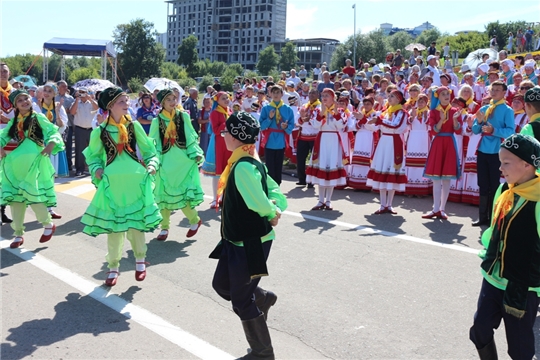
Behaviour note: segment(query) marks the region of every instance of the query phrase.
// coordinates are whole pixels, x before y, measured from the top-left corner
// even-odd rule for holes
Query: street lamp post
[[[356,70],[356,63],[357,65],[356,58],[356,4],[353,4],[352,8],[354,9],[354,23],[353,42],[353,59],[352,64],[355,68]]]

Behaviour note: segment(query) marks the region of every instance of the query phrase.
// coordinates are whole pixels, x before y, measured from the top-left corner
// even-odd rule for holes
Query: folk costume
[[[540,300],[540,178],[536,175],[532,179],[520,184],[501,184],[495,194],[495,199],[490,227],[482,235],[481,240],[485,249],[478,254],[482,260],[481,269],[483,279],[473,325],[470,329],[470,340],[475,344],[481,359],[497,359],[497,352],[494,340],[494,331],[504,319],[509,356],[513,359],[532,359],[535,354],[535,342],[534,325]],[[536,139],[520,134],[514,134],[507,138],[500,146],[537,169],[540,167],[540,144]]]
[[[370,169],[367,176],[367,186],[371,186],[375,190],[379,190],[381,198],[380,209],[375,212],[376,214],[395,213],[391,205],[396,191],[402,192],[405,191],[407,180],[404,155],[403,135],[407,128],[409,115],[403,108],[405,101],[402,94],[399,90],[393,90],[392,94],[400,100],[399,104],[390,106],[378,117],[375,125],[379,126],[381,132],[381,136],[374,154]]]
[[[457,134],[461,135],[462,131],[462,120],[460,115],[458,119],[458,125],[454,126],[453,116],[460,110],[448,104],[444,106],[438,102],[438,96],[444,91],[448,91],[447,87],[440,87],[434,92],[435,97],[432,102],[429,118],[430,131],[433,138],[424,171],[424,176],[433,180],[433,193],[434,203],[432,211],[422,218],[436,218],[447,219],[445,208],[449,195],[451,180],[461,178],[461,168],[460,151],[462,143],[458,144],[456,137]],[[442,125],[438,125],[441,119],[441,115],[443,121]]]
[[[32,111],[24,117],[16,108],[14,116],[0,133],[0,147],[4,147],[10,140],[15,140],[17,144],[15,148],[1,160],[0,165],[2,196],[2,205],[10,205],[13,218],[11,225],[16,237],[10,246],[12,248],[17,248],[24,243],[24,218],[27,206],[31,206],[36,215],[37,219],[45,228],[44,232],[40,239],[42,243],[50,240],[55,230],[47,207],[56,206],[56,196],[54,188],[54,177],[55,171],[48,157],[43,156],[42,152],[47,145],[53,143],[51,154],[55,154],[64,149],[64,144],[56,126],[43,115]],[[17,99],[21,96],[30,96],[25,90],[15,90],[9,94],[9,100],[15,108]]]
[[[363,190],[371,190],[371,187],[367,186],[367,177],[371,164],[371,160],[379,138],[377,125],[367,125],[367,122],[375,118],[377,114],[373,109],[368,112],[362,109],[363,118],[356,121],[355,128],[357,130],[352,157],[352,161],[348,181],[348,186],[354,189]],[[374,99],[370,96],[363,99],[363,102],[369,102],[374,106]]]
[[[521,131],[521,134],[528,135],[533,137],[540,141],[540,113],[535,113],[537,114],[533,114],[529,120],[529,123],[525,125]],[[540,88],[534,87],[536,88],[529,89],[526,93],[524,97],[525,103],[540,103]]]
[[[408,125],[409,130],[405,148],[406,149],[405,160],[407,179],[407,183],[405,193],[410,196],[426,196],[431,194],[432,183],[430,179],[423,176],[423,174],[429,150],[430,142],[430,136],[428,130],[429,108],[427,105],[423,108],[416,107],[417,113],[415,117],[409,116]],[[421,94],[420,97],[424,97],[427,101],[427,96]]]
[[[136,261],[136,270],[135,277],[137,281],[143,281],[146,275],[145,258],[147,249],[144,233],[154,231],[162,219],[159,209],[154,200],[153,188],[154,182],[152,173],[159,167],[159,160],[152,140],[146,134],[140,123],[132,120],[128,115],[124,115],[118,123],[112,118],[110,110],[109,117],[92,132],[89,145],[83,152],[97,190],[81,221],[85,225],[83,232],[93,237],[107,233],[108,251],[106,256],[109,272],[105,285],[112,286],[116,285],[125,236],[131,243]],[[108,110],[120,96],[126,95],[120,88],[112,87],[104,90],[99,97],[98,104],[101,109]],[[141,151],[144,164],[137,159],[136,146]],[[96,176],[99,169],[103,171],[100,179]]]
[[[4,115],[8,118],[12,118],[14,115],[14,111],[13,106],[9,100],[9,96],[13,90],[12,86],[9,81],[6,81],[6,88],[0,87],[0,115]],[[1,219],[1,224],[6,223],[10,223],[13,221],[5,214],[6,205],[0,205]],[[9,143],[3,148],[6,153],[13,150],[16,146],[16,142],[12,141]],[[5,128],[7,124],[0,123],[0,131]]]
[[[202,189],[198,166],[203,162],[204,154],[198,143],[199,139],[197,132],[193,128],[190,117],[186,112],[175,109],[172,114],[163,108],[153,121],[150,128],[149,137],[154,140],[160,165],[156,173],[154,193],[155,200],[163,218],[161,225],[162,231],[156,239],[162,241],[166,240],[170,226],[170,219],[171,211],[181,209],[189,221],[191,226],[186,237],[193,237],[197,232],[202,222],[195,208],[204,201],[204,193]],[[170,89],[163,89],[156,95],[162,106],[166,97],[175,93]]]
[[[306,185],[306,163],[309,153],[312,152],[318,132],[316,128],[311,125],[310,120],[316,111],[320,111],[321,103],[318,99],[312,102],[309,102],[303,106],[307,113],[304,118],[300,117],[297,121],[300,128],[300,132],[297,141],[297,167],[298,181],[297,185]]]
[[[219,259],[212,283],[214,290],[224,299],[231,302],[234,311],[241,320],[247,340],[251,348],[251,353],[245,358],[275,359],[266,320],[269,308],[276,302],[278,296],[257,286],[261,277],[269,274],[266,263],[275,235],[269,221],[278,216],[287,206],[287,200],[280,190],[278,185],[267,173],[266,168],[260,161],[254,145],[260,129],[258,122],[249,113],[241,112],[232,115],[227,119],[226,126],[229,136],[243,143],[233,151],[219,182],[219,193],[223,195],[221,241],[209,257]]]
[[[53,99],[52,103],[48,105],[42,100],[40,109],[43,115],[44,115],[54,124],[58,126],[58,123],[62,123],[62,126],[59,126],[59,132],[62,137],[68,126],[68,118],[65,108]],[[67,177],[69,173],[67,158],[65,150],[62,150],[55,155],[51,155],[51,161],[58,177]],[[44,86],[52,88],[56,96],[57,90],[56,85],[52,84],[45,84]]]

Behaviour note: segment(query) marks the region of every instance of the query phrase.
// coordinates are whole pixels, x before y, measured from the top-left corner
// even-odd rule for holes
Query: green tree
[[[275,69],[279,61],[279,57],[276,53],[273,44],[261,50],[258,57],[258,61],[256,65],[256,68],[262,76],[263,75],[268,74],[271,70]],[[243,71],[243,67],[241,72],[236,75],[241,75]]]
[[[237,76],[241,76],[243,73],[244,69],[242,65],[238,63],[228,64],[226,71],[229,70],[234,72]]]
[[[481,48],[485,48],[488,41],[486,33],[473,31],[466,34],[461,33],[456,35],[447,35],[442,37],[438,40],[443,46],[447,41],[449,44],[451,52],[457,49],[458,53],[458,57],[464,58],[471,52]]]
[[[296,68],[299,60],[296,49],[295,45],[289,41],[284,46],[281,51],[281,56],[279,62],[280,69],[283,71],[288,71],[291,69]]]
[[[341,69],[344,65],[344,60],[350,57],[353,52],[354,40],[356,40],[356,50],[357,58],[361,56],[364,61],[369,61],[370,59],[374,59],[378,62],[382,62],[385,58],[387,52],[391,50],[385,37],[382,31],[378,30],[365,34],[357,33],[354,39],[352,35],[343,43],[337,46],[330,63],[330,69]]]
[[[192,73],[194,70],[194,66],[198,59],[198,54],[196,49],[198,41],[197,37],[193,35],[189,35],[188,37],[184,38],[179,46],[177,51],[178,55],[177,63],[186,67],[187,71],[190,76],[195,77]]]
[[[424,31],[417,37],[415,42],[422,44],[426,46],[426,48],[430,46],[430,44],[434,41],[439,43],[438,39],[441,37],[441,33],[437,28],[434,28]],[[440,44],[438,44],[439,49],[442,48]]]
[[[229,66],[225,71],[220,78],[220,83],[224,91],[232,91],[232,86],[234,82],[234,79],[241,75],[238,71],[239,70],[237,66]]]
[[[142,79],[160,75],[160,69],[165,57],[165,51],[161,44],[158,44],[155,39],[157,32],[154,28],[154,24],[142,19],[136,19],[127,24],[121,24],[117,25],[113,33],[114,43],[118,53],[118,59],[122,81],[126,82],[133,77],[138,77]]]
[[[77,82],[82,80],[96,78],[100,78],[100,77],[98,73],[95,69],[89,68],[79,68],[71,72],[71,73],[68,79],[69,84],[73,84]]]
[[[200,92],[206,92],[206,88],[214,84],[214,78],[212,75],[208,74],[207,74],[203,76],[200,83],[199,82],[198,88]]]
[[[141,79],[137,77],[132,77],[134,78],[129,79],[128,84],[128,88],[130,89],[131,93],[135,93],[137,94],[141,91],[147,91],[144,87],[143,83]]]
[[[161,66],[160,72],[162,77],[170,79],[178,79],[182,77],[187,77],[187,75],[185,71],[182,67],[175,63],[171,62],[164,62]]]
[[[408,33],[404,31],[399,31],[390,36],[386,38],[389,48],[393,51],[400,49],[402,54],[407,59],[411,52],[405,49],[406,46],[414,42],[412,36]]]

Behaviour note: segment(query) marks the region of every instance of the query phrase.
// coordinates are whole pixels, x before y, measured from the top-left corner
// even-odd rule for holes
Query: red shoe
[[[422,218],[427,219],[432,219],[437,217],[437,218],[441,216],[441,212],[440,211],[436,212],[430,211],[428,214],[422,215]]]
[[[217,209],[218,207],[217,203],[215,200],[211,202],[210,207],[212,209]]]
[[[111,271],[107,272],[107,275],[111,273],[115,273],[118,275],[115,277],[111,278],[107,277],[105,281],[105,285],[111,287],[116,285],[119,274],[119,272],[117,271]]]
[[[332,211],[333,209],[330,202],[326,202],[325,206],[325,210]]]
[[[21,241],[14,241],[10,244],[10,248],[15,249],[15,248],[19,248],[24,242],[24,238],[20,237],[21,239]]]
[[[165,241],[168,237],[168,232],[169,234],[168,230],[161,230],[160,234],[158,235],[156,239],[159,241]]]
[[[438,218],[443,220],[447,220],[448,218],[448,216],[442,209],[439,213]]]
[[[314,211],[319,210],[323,210],[325,208],[325,204],[319,202],[316,206],[311,209],[312,210]]]
[[[191,229],[187,232],[186,237],[189,238],[193,237],[198,231],[199,229],[202,224],[202,220],[199,220],[198,225],[197,223],[197,228],[194,230]]]
[[[49,211],[50,214],[52,219],[61,219],[62,217],[63,216],[59,214],[51,210],[52,211]]]
[[[386,213],[387,212],[387,208],[385,207],[381,207],[381,208],[374,212],[374,214],[378,214],[377,215]]]
[[[45,235],[43,234],[40,239],[39,242],[42,243],[48,242],[52,237],[55,232],[56,227],[54,223],[51,229],[44,229],[47,230],[51,230],[51,233],[49,235]]]
[[[142,271],[137,271],[136,269],[135,276],[135,280],[137,281],[141,281],[145,280],[146,274],[146,266],[145,269]],[[136,262],[136,264],[149,264],[146,262]]]

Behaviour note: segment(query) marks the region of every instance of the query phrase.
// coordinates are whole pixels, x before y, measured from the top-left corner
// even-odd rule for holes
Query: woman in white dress
[[[399,90],[393,90],[388,97],[388,107],[378,118],[368,121],[366,125],[379,125],[381,132],[381,137],[378,143],[368,175],[367,185],[380,192],[380,208],[374,214],[382,214],[386,213],[397,214],[392,207],[393,199],[396,191],[403,192],[405,191],[407,180],[404,156],[403,134],[407,127],[409,114],[401,107],[405,102],[403,95]]]
[[[430,142],[430,138],[428,130],[428,123],[429,115],[428,98],[425,94],[421,94],[417,97],[415,105],[409,110],[410,116],[408,122],[409,131],[406,144],[406,148],[405,163],[407,176],[406,195],[411,196],[427,196],[431,194],[432,190],[432,180],[423,176],[425,166],[429,149]],[[412,94],[420,91],[419,86],[410,88]]]
[[[346,159],[339,132],[345,127],[351,115],[347,108],[335,101],[335,92],[331,89],[323,89],[321,96],[322,104],[320,109],[314,110],[309,121],[314,128],[319,130],[309,162],[306,171],[306,182],[318,185],[319,189],[319,200],[317,204],[312,210],[333,210],[331,203],[331,197],[335,186],[339,186],[346,185],[347,175],[344,166]]]
[[[378,139],[378,125],[366,126],[367,122],[380,115],[373,109],[375,101],[371,95],[362,99],[363,105],[359,112],[352,112],[356,122],[355,127],[357,131],[348,182],[348,186],[354,189],[361,190],[369,190],[372,188],[366,185],[367,175],[371,165],[371,161]]]

